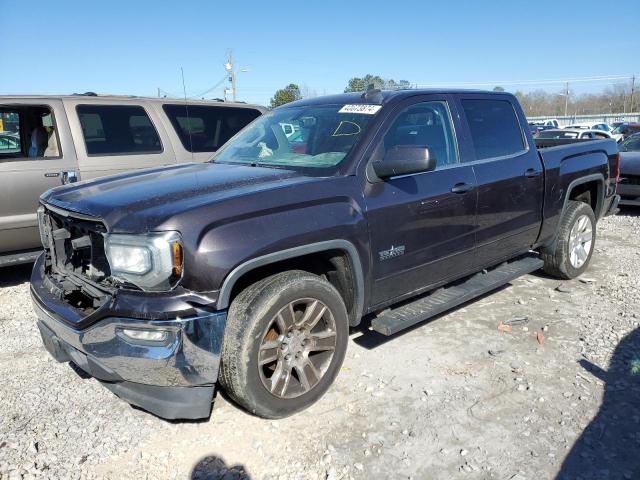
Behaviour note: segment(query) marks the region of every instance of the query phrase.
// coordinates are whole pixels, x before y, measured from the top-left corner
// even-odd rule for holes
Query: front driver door
[[[472,268],[475,243],[476,183],[473,168],[461,161],[449,102],[446,96],[431,95],[411,98],[399,106],[391,116],[383,135],[373,153],[369,162],[384,158],[384,151],[399,145],[414,145],[427,146],[436,158],[437,170],[379,180],[371,177],[371,168],[367,169],[369,180],[365,188],[365,192],[373,268],[372,305],[376,307],[421,291],[467,272]]]

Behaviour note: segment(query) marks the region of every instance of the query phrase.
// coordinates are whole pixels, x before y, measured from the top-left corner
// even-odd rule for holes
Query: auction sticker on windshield
[[[362,114],[373,115],[379,111],[382,105],[357,104],[347,104],[340,109],[338,113],[357,113]]]

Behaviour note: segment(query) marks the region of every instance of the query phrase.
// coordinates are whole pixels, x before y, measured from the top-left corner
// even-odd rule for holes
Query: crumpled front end
[[[153,293],[111,287],[102,280],[107,277],[98,239],[100,224],[83,219],[77,222],[72,218],[64,225],[59,222],[48,233],[49,248],[35,262],[31,280],[31,295],[44,345],[57,361],[73,363],[125,400],[166,419],[209,417],[220,363],[220,354],[226,321],[226,311],[214,311],[215,300],[180,287],[169,292]]]

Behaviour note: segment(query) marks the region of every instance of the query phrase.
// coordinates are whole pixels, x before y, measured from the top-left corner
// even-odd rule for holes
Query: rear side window
[[[260,115],[259,111],[248,108],[239,108],[218,106],[165,104],[163,108],[185,149],[191,152],[215,152],[235,134]]]
[[[122,155],[159,153],[163,151],[161,141],[155,128],[143,107],[139,106],[119,105],[78,105],[76,108],[82,129],[88,155]]]
[[[468,100],[462,100],[462,104],[469,126],[477,159],[479,160],[506,156],[516,154],[523,151],[525,147],[523,136],[517,116],[510,102],[501,100]]]

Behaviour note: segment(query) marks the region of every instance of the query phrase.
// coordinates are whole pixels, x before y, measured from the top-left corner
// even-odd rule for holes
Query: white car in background
[[[606,132],[611,134],[613,130],[607,123],[603,122],[599,122],[595,123],[585,123],[573,124],[562,127],[565,129],[571,129],[597,130]]]
[[[557,119],[544,119],[546,120],[536,121],[532,121],[528,123],[531,125],[543,127],[560,128],[559,123]]]
[[[550,129],[539,132],[536,138],[543,139],[600,139],[613,138],[611,134],[605,131],[592,129],[572,128],[567,127],[560,129]]]

